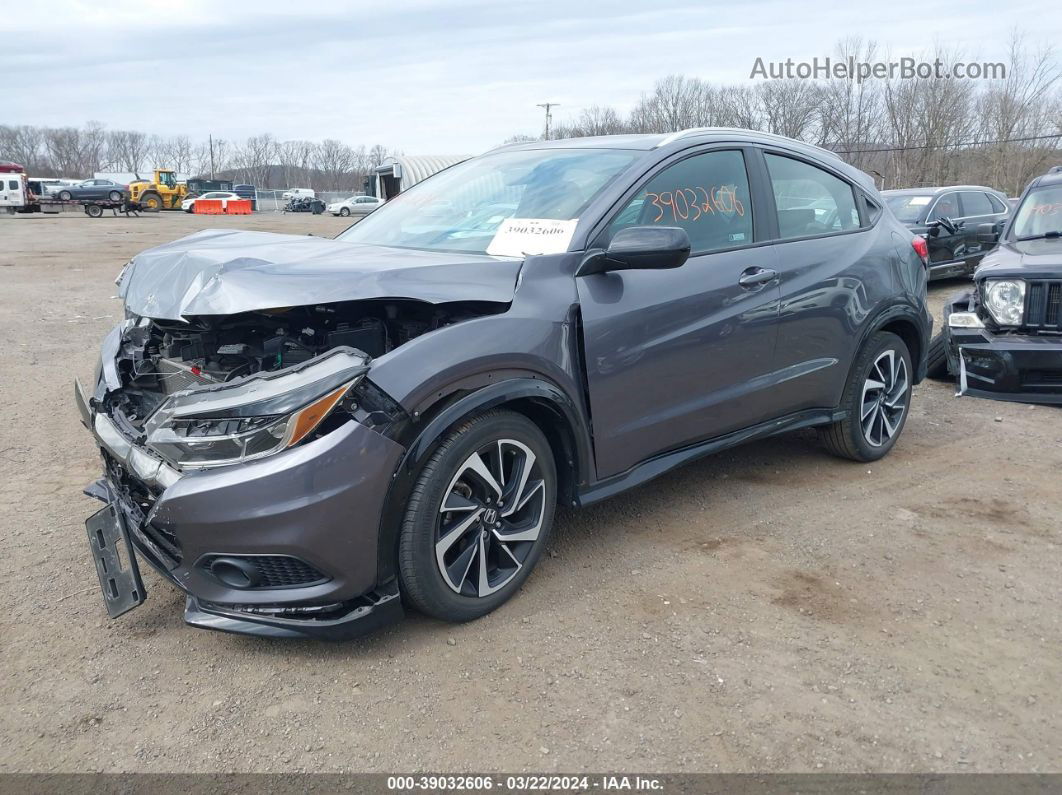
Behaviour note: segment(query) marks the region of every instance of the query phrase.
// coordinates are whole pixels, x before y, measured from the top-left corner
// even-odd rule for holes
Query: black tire
[[[109,200],[113,202],[120,202],[123,197],[122,193],[119,191],[111,191],[109,194]]]
[[[153,191],[148,191],[142,195],[139,202],[143,211],[148,212],[157,212],[163,209],[163,203],[161,195]]]
[[[406,601],[419,612],[452,622],[470,621],[491,612],[513,596],[532,571],[549,539],[556,504],[557,480],[552,450],[542,431],[524,415],[497,409],[462,422],[443,438],[416,478],[400,533],[398,555],[400,585]],[[439,555],[453,554],[468,561],[457,588],[445,579],[437,556],[437,544],[461,522],[458,517],[473,517],[468,508],[455,509],[456,514],[442,513],[443,499],[462,498],[458,493],[467,483],[476,484],[475,472],[466,466],[477,452],[487,457],[492,446],[522,455],[518,449],[503,447],[499,440],[513,440],[529,449],[535,456],[523,494],[495,503],[497,518],[504,513],[503,504],[514,505],[533,484],[542,481],[542,497],[533,496],[528,507],[533,511],[532,522],[538,529],[534,541],[500,544],[501,535],[494,535],[485,528],[485,505],[470,488],[465,503],[479,505],[479,516],[453,545]],[[479,563],[480,553],[485,560],[521,562],[513,574],[507,576],[508,569],[496,568],[497,590],[490,592],[491,583],[482,596]],[[507,493],[520,478],[510,477],[502,493]],[[480,459],[493,472],[497,472],[490,457]],[[515,525],[525,508],[513,513]],[[455,558],[455,569],[461,568]],[[471,574],[474,582],[466,579]]]
[[[344,207],[339,210],[339,215],[343,217],[349,217],[351,213],[349,208]]]
[[[72,200],[72,194],[68,191],[59,191],[58,198],[63,201],[68,201]]]
[[[943,380],[950,378],[947,353],[947,344],[944,332],[940,332],[932,338],[928,350],[927,376],[932,379]]]
[[[90,204],[85,206],[85,211],[88,216],[92,218],[97,218],[102,217],[103,213],[103,209],[100,205]]]
[[[862,462],[876,461],[888,454],[902,433],[910,408],[913,371],[909,351],[901,338],[889,332],[878,331],[868,339],[857,356],[844,391],[840,407],[847,412],[846,418],[820,429],[820,436],[826,449],[835,456]],[[887,402],[873,397],[880,391],[869,387],[871,382],[877,382],[880,373],[877,369],[879,362],[892,351],[892,361],[902,361],[904,382],[901,390],[900,378],[894,374],[896,394],[902,396],[902,409],[897,415],[895,407],[886,408]],[[863,422],[864,409],[871,404],[869,438]],[[885,428],[895,429],[884,439]],[[892,394],[884,388],[880,392],[883,396]],[[882,424],[874,424],[883,416]],[[877,444],[874,437],[877,429]]]

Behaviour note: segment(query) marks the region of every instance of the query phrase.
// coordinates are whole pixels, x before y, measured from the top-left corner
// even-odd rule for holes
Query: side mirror
[[[990,245],[997,243],[1002,231],[1002,222],[998,221],[994,223],[983,223],[978,225],[977,230],[977,241],[983,244]]]
[[[653,269],[672,269],[682,266],[690,255],[691,247],[688,235],[684,229],[677,227],[634,226],[622,229],[615,234],[607,250],[593,252],[585,258],[576,275],[581,276],[620,270]]]

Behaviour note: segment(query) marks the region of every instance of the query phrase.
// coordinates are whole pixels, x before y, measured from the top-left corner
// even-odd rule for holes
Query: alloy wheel
[[[545,518],[546,486],[536,456],[528,446],[514,439],[500,439],[483,446],[465,460],[448,486],[440,506],[435,538],[435,552],[438,569],[449,588],[460,595],[480,598],[488,596],[502,588],[514,578],[523,566],[540,535]]]
[[[899,429],[906,409],[909,381],[905,359],[894,350],[890,349],[880,354],[873,364],[863,386],[860,414],[860,422],[863,435],[868,444],[879,447],[889,442]]]

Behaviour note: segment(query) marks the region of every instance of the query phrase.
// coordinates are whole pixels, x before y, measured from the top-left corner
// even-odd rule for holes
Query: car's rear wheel
[[[932,338],[928,350],[927,377],[939,380],[947,379],[949,375],[947,353],[947,343],[943,330]]]
[[[72,198],[72,194],[68,191],[59,191],[58,198],[63,201],[70,201]]]
[[[907,346],[900,337],[889,332],[879,331],[871,336],[861,350],[853,366],[840,406],[848,416],[822,429],[820,435],[828,451],[837,456],[863,462],[879,460],[892,449],[903,430],[909,411],[911,397],[913,368]]]
[[[549,537],[556,503],[556,470],[550,445],[539,428],[522,414],[506,411],[491,411],[462,423],[442,440],[419,475],[410,497],[399,540],[400,585],[408,602],[419,611],[449,621],[473,620],[499,607],[517,591],[536,564]]]
[[[343,217],[348,217],[351,213],[349,208],[344,207],[339,210],[339,215]]]
[[[113,202],[120,202],[122,199],[122,193],[118,191],[111,191],[109,194],[109,200]]]

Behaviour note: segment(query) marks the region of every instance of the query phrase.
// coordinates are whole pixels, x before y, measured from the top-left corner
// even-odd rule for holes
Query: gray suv
[[[923,377],[932,320],[926,306],[926,242],[897,222],[868,177],[825,150],[780,137],[740,130],[700,129],[664,135],[620,136],[511,145],[451,167],[405,192],[335,238],[207,230],[136,255],[118,279],[127,318],[105,338],[95,383],[76,392],[81,415],[101,449],[105,475],[86,490],[106,504],[86,524],[108,611],[117,616],[145,600],[138,559],[188,594],[185,619],[194,626],[267,636],[352,637],[402,616],[403,604],[448,621],[474,620],[508,600],[529,576],[548,541],[556,505],[584,506],[641,484],[685,462],[744,442],[800,428],[817,427],[828,451],[861,462],[881,458],[897,443],[909,411],[912,386]]]

